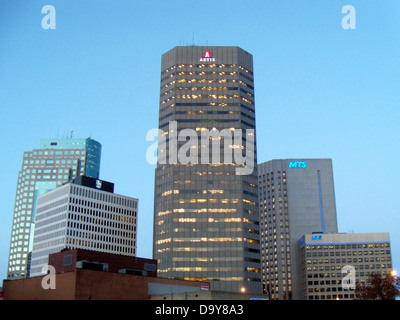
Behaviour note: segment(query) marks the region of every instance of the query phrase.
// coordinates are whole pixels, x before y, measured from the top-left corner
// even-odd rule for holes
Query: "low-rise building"
[[[189,295],[209,290],[211,285],[207,282],[178,280],[157,277],[157,261],[153,259],[139,258],[79,249],[71,249],[49,255],[48,268],[49,274],[28,278],[3,281],[4,300],[130,300],[150,300],[152,296],[159,296],[165,294],[184,294]]]
[[[355,290],[356,284],[363,284],[367,283],[368,276],[373,273],[385,275],[392,271],[392,263],[389,233],[344,233],[328,234],[316,233],[314,234],[305,234],[299,241],[303,275],[303,299],[308,300],[355,299]]]

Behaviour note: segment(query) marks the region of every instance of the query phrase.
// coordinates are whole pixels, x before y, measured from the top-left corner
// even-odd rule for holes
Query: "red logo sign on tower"
[[[215,61],[215,58],[212,57],[210,51],[207,49],[203,55],[202,59],[201,57],[200,60],[202,62],[211,62]]]

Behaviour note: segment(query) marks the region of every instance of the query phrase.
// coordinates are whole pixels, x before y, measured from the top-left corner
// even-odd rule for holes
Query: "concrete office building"
[[[80,176],[68,183],[38,197],[35,233],[32,256],[31,277],[43,275],[42,268],[48,264],[49,254],[56,253],[66,248],[75,249],[85,249],[102,252],[130,256],[136,256],[136,236],[138,203],[137,199],[113,193],[114,189],[113,183],[84,176]]]
[[[252,55],[238,47],[219,47],[187,46],[174,48],[162,55],[159,118],[159,134],[158,159],[155,177],[154,236],[153,258],[158,259],[158,274],[163,277],[180,279],[210,281],[212,290],[238,292],[242,289],[256,293],[261,292],[261,272],[259,241],[258,187],[256,160],[254,85]],[[240,156],[247,157],[246,161],[240,162]],[[190,159],[185,158],[189,152]]]
[[[377,273],[382,275],[386,275],[392,271],[392,263],[389,234],[387,233],[370,233],[348,234],[339,233],[341,234],[306,234],[300,239],[298,243],[301,255],[302,267],[303,290],[302,299],[309,300],[334,300],[339,299],[352,300],[356,298],[355,291],[356,284],[368,284],[368,276],[372,273]]]
[[[337,223],[332,163],[331,159],[285,159],[281,160],[273,160],[258,164],[259,184],[260,217],[263,290],[272,299],[302,299],[302,273],[300,253],[298,246],[299,239],[305,234],[310,234],[314,232],[325,233],[337,233]]]
[[[19,171],[16,192],[11,234],[7,275],[8,279],[22,278],[29,276],[30,264],[34,233],[36,200],[38,196],[59,186],[77,176],[82,175],[86,175],[98,179],[100,167],[101,144],[93,139],[41,139],[39,148],[31,151],[24,151],[21,170]]]

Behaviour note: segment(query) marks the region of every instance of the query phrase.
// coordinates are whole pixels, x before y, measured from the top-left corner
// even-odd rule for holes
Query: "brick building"
[[[153,295],[157,295],[176,292],[181,293],[185,292],[189,293],[205,291],[210,287],[208,282],[176,280],[157,277],[157,265],[156,260],[105,253],[79,249],[63,250],[63,251],[49,255],[49,264],[55,268],[54,281],[55,289],[46,288],[51,281],[52,274],[28,278],[3,281],[4,300],[134,300],[149,300]]]

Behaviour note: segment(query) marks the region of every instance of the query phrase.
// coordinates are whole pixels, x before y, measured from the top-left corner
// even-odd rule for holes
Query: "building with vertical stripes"
[[[80,177],[38,197],[37,201],[35,234],[34,238],[30,276],[36,276],[43,275],[43,267],[47,265],[49,255],[65,249],[81,249],[128,256],[136,256],[136,244],[138,199],[132,198],[114,193],[114,184],[109,182],[84,176]]]
[[[338,233],[332,163],[331,159],[279,159],[265,162],[258,165],[259,183],[260,222],[263,289],[264,293],[268,294],[271,299],[302,299],[302,264],[298,242],[304,234],[321,233]]]

